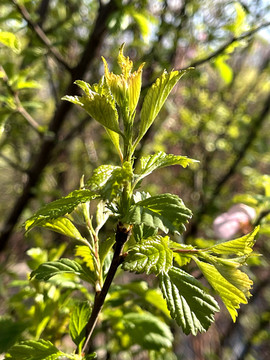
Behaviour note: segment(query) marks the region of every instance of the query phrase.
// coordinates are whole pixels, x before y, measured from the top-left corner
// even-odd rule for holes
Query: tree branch
[[[27,111],[23,106],[16,90],[15,92],[11,85],[10,87],[9,79],[3,67],[0,64],[0,70],[3,74],[3,76],[2,78],[9,92],[14,99],[16,107],[16,111],[20,113],[27,121],[35,131],[37,131],[38,134],[41,135],[40,126],[34,119]]]
[[[190,67],[196,67],[201,65],[215,58],[220,55],[232,44],[250,37],[256,33],[260,30],[266,27],[270,26],[270,22],[265,22],[267,23],[262,24],[259,26],[249,31],[248,31],[237,37],[233,37],[215,51],[211,53],[207,56],[201,59],[196,60],[192,62],[187,66],[183,68],[181,68],[181,70],[185,70],[189,68]]]
[[[25,7],[17,2],[17,0],[12,0],[13,3],[22,16],[38,37],[45,45],[48,49],[50,54],[67,70],[71,73],[72,71],[71,67],[70,67],[66,61],[58,51],[52,44],[44,32],[41,27],[32,20],[30,15]]]
[[[31,198],[34,194],[33,190],[40,180],[43,170],[47,166],[51,159],[51,156],[57,144],[59,133],[72,106],[70,102],[63,101],[56,110],[50,122],[48,133],[53,135],[51,136],[45,136],[39,152],[37,155],[33,164],[29,170],[29,176],[22,193],[15,203],[7,219],[4,224],[0,237],[0,251],[4,249],[21,214]],[[107,29],[107,20],[117,8],[116,0],[112,0],[107,4],[100,8],[92,33],[90,34],[88,42],[77,66],[73,69],[72,78],[64,94],[76,95],[77,87],[73,84],[76,79],[83,77],[89,66],[95,58],[98,50],[101,44]]]
[[[117,270],[119,266],[123,261],[122,249],[124,245],[128,240],[131,234],[131,228],[125,228],[120,222],[117,226],[115,241],[116,240],[114,251],[114,255],[107,275],[103,286],[101,291],[96,293],[95,299],[91,315],[88,322],[87,327],[86,325],[87,338],[83,347],[82,351],[84,354],[88,354],[90,346],[90,340],[98,320],[98,317],[100,313],[109,290]]]

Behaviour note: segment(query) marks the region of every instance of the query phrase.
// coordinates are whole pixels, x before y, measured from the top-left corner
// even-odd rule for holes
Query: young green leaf
[[[248,255],[253,251],[253,247],[255,243],[255,237],[257,234],[260,228],[258,225],[252,232],[240,238],[228,241],[223,242],[215,245],[206,250],[212,253],[224,255],[228,255],[235,254],[239,256],[243,256]]]
[[[93,192],[100,192],[100,190],[104,187],[106,183],[110,178],[115,170],[117,169],[121,169],[121,167],[120,166],[108,165],[101,165],[94,170],[93,174],[89,180],[87,181],[86,186],[90,188]]]
[[[193,253],[197,251],[192,245],[189,245],[177,243],[173,241],[170,241],[169,246],[170,248],[173,252],[173,257],[175,262],[181,267],[189,263],[192,259],[192,257]]]
[[[56,275],[66,273],[70,273],[78,275],[84,275],[84,271],[82,267],[79,263],[74,260],[68,259],[69,258],[64,258],[57,261],[54,261],[46,262],[42,264],[35,270],[31,273],[30,277],[31,279],[35,278],[39,280],[43,280],[46,281],[50,279],[52,277]]]
[[[81,190],[76,190],[72,192],[67,196],[47,204],[44,206],[25,222],[25,228],[28,232],[34,227],[44,222],[49,220],[56,219],[72,212],[80,203],[84,203],[98,197],[98,195],[87,189]]]
[[[133,172],[131,164],[129,162],[125,162],[122,167],[118,166],[102,165],[95,170],[92,177],[88,180],[87,185],[92,191],[97,192],[106,200],[111,200],[121,193],[125,183],[132,180]]]
[[[87,89],[85,88],[87,95],[79,96],[73,96],[65,95],[62,99],[73,103],[81,107],[92,117],[107,129],[111,130],[119,134],[122,134],[119,127],[118,118],[118,113],[116,109],[115,104],[108,97],[104,95],[100,95],[100,94],[93,91],[88,87]],[[80,88],[82,86],[80,82]]]
[[[96,214],[96,226],[95,231],[97,235],[108,219],[111,214],[111,213],[106,206],[106,204],[104,201],[100,201],[97,205]]]
[[[109,71],[108,65],[106,61],[102,56],[102,58],[104,65],[104,69],[106,81],[115,100],[119,107],[123,109],[127,106],[131,115],[133,113],[137,105],[139,99],[141,88],[141,84],[142,70],[144,63],[139,66],[138,70],[132,73],[133,63],[129,58],[124,56],[123,52],[124,44],[120,47],[118,58],[118,63],[122,70],[122,74],[117,75]]]
[[[74,239],[78,241],[86,242],[88,240],[84,239],[80,233],[70,220],[64,217],[58,217],[60,218],[50,220],[46,220],[39,222],[38,226],[52,230],[56,232]]]
[[[191,333],[195,336],[198,331],[205,332],[214,320],[214,313],[219,311],[219,307],[215,299],[204,291],[201,284],[192,276],[180,269],[172,267],[167,274],[162,272],[159,276],[160,285],[163,295],[167,302],[167,305],[173,319],[175,319],[178,325],[181,326],[185,334]]]
[[[140,168],[138,171],[139,180],[147,176],[153,172],[154,170],[173,165],[179,165],[185,168],[186,167],[192,163],[197,162],[196,160],[187,158],[186,156],[182,156],[170,154],[167,154],[161,151],[155,154],[146,156],[141,158],[140,161]]]
[[[91,97],[85,96],[80,97],[80,101],[83,105],[83,107],[89,115],[97,121],[106,128],[115,132],[122,135],[118,122],[118,113],[115,106],[107,97],[100,95],[94,92]]]
[[[85,328],[89,319],[91,311],[90,310],[89,304],[85,302],[81,303],[79,303],[72,311],[70,320],[69,329],[70,334],[73,341],[77,346],[78,348],[78,352],[80,355],[86,336],[86,330]]]
[[[138,137],[137,144],[147,131],[154,121],[161,109],[168,96],[175,85],[184,74],[187,71],[173,71],[169,73],[165,71],[156,81],[148,91],[144,100],[141,112],[141,118]]]
[[[82,257],[83,260],[87,267],[92,271],[94,271],[95,270],[93,256],[89,247],[85,245],[79,245],[81,246],[76,246],[75,255],[78,256]]]
[[[105,128],[106,131],[110,139],[114,145],[119,155],[121,162],[123,161],[123,156],[122,151],[120,145],[120,138],[119,134],[107,128]]]
[[[156,235],[156,236],[143,240],[130,249],[121,268],[127,271],[131,271],[139,273],[145,272],[147,274],[153,273],[157,275],[162,272],[167,272],[172,267],[173,253],[169,248],[168,244],[169,240],[169,236],[163,237]]]
[[[184,224],[191,218],[192,214],[190,210],[185,206],[183,202],[178,196],[170,194],[163,194],[159,195],[153,196],[138,202],[134,205],[131,206],[129,211],[125,218],[125,222],[131,224],[144,224],[147,226],[154,228],[158,228],[166,233],[169,231],[179,233],[183,232],[185,228]]]
[[[136,344],[140,346],[144,349],[151,350],[159,350],[163,348],[171,348],[172,346],[173,336],[171,332],[169,327],[157,317],[149,313],[129,313],[124,315],[121,319],[121,324],[124,328],[123,333],[130,336],[130,340],[132,344]]]
[[[186,255],[187,254],[178,253],[174,253],[173,255],[174,261],[179,265],[177,266],[182,267],[186,265],[190,262],[192,258],[191,257]]]
[[[92,90],[92,89],[89,83],[86,82],[82,80],[77,80],[73,83],[75,84],[81,88],[84,92],[86,95],[91,96]]]
[[[65,356],[65,354],[56,348],[50,341],[40,340],[36,341],[32,340],[28,340],[15,345],[9,350],[8,356],[6,355],[5,359],[19,360],[56,360],[61,356]]]
[[[112,248],[115,242],[114,236],[113,238],[108,238],[107,240],[100,242],[99,251],[99,255],[101,266],[103,266],[105,259]]]
[[[198,258],[194,257],[194,260],[198,266],[209,283],[213,288],[219,295],[224,303],[230,314],[234,322],[235,322],[237,315],[238,315],[236,309],[239,308],[241,303],[245,304],[247,303],[247,299],[250,295],[249,290],[252,286],[252,282],[247,275],[234,267],[230,266],[222,265],[215,265],[204,262],[199,260]]]
[[[153,236],[157,234],[158,230],[152,227],[146,226],[146,225],[142,223],[143,224],[134,224],[132,230],[132,234],[136,242],[140,242],[141,240],[146,239]]]

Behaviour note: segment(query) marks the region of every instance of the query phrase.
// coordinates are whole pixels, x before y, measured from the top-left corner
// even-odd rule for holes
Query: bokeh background
[[[143,0],[139,1],[99,0],[2,0],[0,6],[0,183],[1,195],[0,218],[1,229],[0,246],[0,354],[18,339],[43,336],[55,339],[67,348],[71,345],[65,342],[68,313],[68,302],[59,309],[59,299],[63,300],[63,289],[56,288],[47,294],[47,306],[43,304],[44,288],[28,284],[27,274],[40,262],[70,252],[70,241],[44,230],[34,230],[25,238],[22,223],[42,205],[68,193],[79,186],[81,176],[90,177],[94,168],[102,164],[116,164],[118,159],[103,129],[82,111],[70,103],[61,101],[61,96],[75,94],[77,90],[73,83],[78,78],[94,84],[103,74],[102,54],[107,60],[111,70],[118,73],[117,56],[120,45],[125,42],[125,53],[133,60],[135,69],[144,61],[142,97],[162,70],[194,68],[182,78],[138,149],[137,156],[160,151],[188,156],[199,161],[188,169],[177,167],[165,169],[149,177],[145,186],[150,193],[170,192],[179,195],[193,212],[193,218],[181,241],[203,247],[227,236],[226,230],[217,231],[213,225],[215,219],[237,205],[235,214],[225,220],[227,229],[235,229],[230,237],[244,234],[260,223],[261,229],[255,248],[260,257],[252,257],[246,270],[254,282],[253,295],[248,305],[241,306],[237,322],[233,324],[224,306],[207,333],[196,336],[185,336],[179,328],[163,314],[165,321],[171,326],[174,336],[174,349],[159,359],[212,360],[254,360],[270,358],[270,256],[270,120],[269,116],[270,98],[270,3],[266,0]],[[109,330],[111,325],[105,321],[96,338],[96,345],[100,350],[100,359],[158,359],[148,352],[125,343]],[[243,220],[239,214],[239,204],[245,204],[254,210]],[[120,274],[119,283],[126,283],[135,279]],[[147,281],[154,286],[155,280],[138,277],[143,284]],[[64,292],[68,298],[74,289],[69,289]]]

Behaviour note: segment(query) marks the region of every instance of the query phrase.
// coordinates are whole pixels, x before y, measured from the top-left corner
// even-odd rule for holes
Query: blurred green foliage
[[[1,200],[0,215],[5,247],[2,251],[0,287],[1,307],[0,351],[4,352],[18,340],[43,337],[55,339],[69,348],[70,344],[64,344],[69,316],[76,300],[93,300],[80,284],[74,287],[74,275],[66,278],[65,287],[54,279],[49,285],[28,281],[28,274],[42,262],[57,260],[62,255],[69,256],[71,247],[63,245],[63,238],[44,230],[35,230],[24,239],[20,225],[42,205],[77,188],[83,173],[89,178],[96,165],[117,163],[118,156],[109,139],[94,122],[75,106],[61,115],[61,126],[53,122],[61,105],[61,99],[75,79],[76,66],[87,48],[92,33],[92,42],[84,56],[85,62],[91,59],[82,79],[95,83],[102,74],[101,54],[107,59],[111,70],[115,70],[119,46],[126,41],[126,50],[134,61],[145,61],[143,84],[145,90],[163,70],[180,69],[195,65],[195,69],[176,88],[137,152],[146,155],[159,151],[189,156],[200,161],[184,171],[179,168],[165,169],[147,179],[147,189],[151,192],[170,192],[181,196],[194,214],[193,221],[185,236],[178,240],[185,243],[209,246],[214,243],[213,219],[235,203],[244,203],[255,208],[257,216],[252,225],[261,223],[262,233],[254,249],[263,256],[249,259],[254,283],[253,297],[249,305],[241,308],[238,322],[233,325],[223,310],[208,333],[188,338],[173,325],[160,307],[161,295],[157,290],[150,289],[144,279],[135,282],[126,275],[118,274],[122,285],[115,285],[106,304],[102,326],[97,331],[96,341],[100,358],[125,359],[253,359],[268,358],[270,354],[269,339],[270,288],[269,247],[270,220],[269,209],[270,134],[269,117],[269,28],[241,37],[269,20],[270,5],[264,1],[212,1],[208,0],[172,1],[108,1],[83,0],[53,1],[23,0],[19,1],[1,0],[0,35],[0,172]],[[157,352],[155,348],[144,354],[140,346],[148,339],[138,338],[135,345],[132,340],[129,316],[138,311],[149,312],[163,319],[172,330],[164,329],[164,341],[172,342],[171,330],[174,335],[172,353]],[[96,25],[100,4],[112,4],[102,25]],[[51,144],[48,160],[41,150],[45,141]],[[94,31],[103,26],[106,31],[95,36]],[[21,9],[26,9],[32,22],[27,21]],[[19,199],[24,201],[21,211],[17,212]],[[229,44],[235,36],[241,39]],[[45,36],[40,36],[35,23]]]

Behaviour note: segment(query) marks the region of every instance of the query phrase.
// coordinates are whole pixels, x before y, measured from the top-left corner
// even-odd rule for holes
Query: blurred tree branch
[[[34,31],[37,36],[47,48],[49,52],[67,71],[71,73],[72,71],[71,67],[69,66],[67,62],[62,56],[59,52],[52,44],[40,26],[31,19],[31,16],[23,5],[18,3],[17,0],[12,0],[13,3],[19,12],[26,21],[31,29]]]
[[[238,41],[240,41],[250,37],[255,34],[260,30],[266,27],[270,26],[270,22],[267,22],[249,31],[248,31],[237,37],[233,37],[220,47],[216,50],[205,57],[194,61],[189,63],[187,66],[180,68],[182,69],[178,69],[179,71],[183,70],[187,70],[189,68],[195,67],[195,68],[204,64],[208,62],[222,54],[223,54],[230,45]],[[139,158],[143,150],[144,146],[147,142],[148,138],[150,137],[153,130],[152,126],[148,131],[146,135],[143,139],[141,144],[141,148],[139,149],[137,153],[137,154]],[[186,3],[185,1],[181,10],[181,16],[185,18],[185,9]],[[141,88],[144,90],[148,88],[153,84],[149,83],[145,85]],[[162,37],[160,34],[159,38],[159,42],[161,41]],[[170,58],[173,59],[173,54],[171,54]],[[166,7],[167,3],[165,0],[165,5]]]
[[[4,249],[21,214],[24,209],[33,195],[33,190],[34,188],[40,180],[42,173],[44,169],[50,161],[52,153],[57,143],[60,131],[66,119],[68,114],[72,107],[71,103],[63,101],[56,110],[50,122],[48,129],[48,136],[45,136],[42,143],[38,154],[29,170],[29,174],[28,179],[21,194],[18,198],[4,224],[0,237],[0,251]],[[79,78],[83,78],[89,66],[95,58],[103,39],[107,29],[107,22],[110,16],[114,13],[117,8],[117,3],[115,0],[111,0],[109,3],[99,8],[98,14],[92,31],[89,36],[88,41],[77,65],[72,72],[72,77],[69,84],[63,94],[75,95],[77,91],[77,87],[74,85],[74,81]]]
[[[230,344],[230,341],[234,338],[235,334],[239,332],[242,325],[240,319],[242,316],[246,314],[247,308],[244,309],[246,310],[240,309],[238,316],[238,320],[237,323],[229,322],[228,326],[224,330],[224,323],[222,324],[222,328],[220,331],[221,334],[219,342],[217,345],[215,352],[221,360],[223,357],[223,352],[225,347]],[[264,278],[256,282],[256,285],[253,291],[252,297],[250,298],[249,303],[250,306],[255,303],[261,299],[263,291],[269,286],[269,270],[264,276]],[[250,350],[252,344],[249,338],[244,346],[243,351],[241,357],[245,352]],[[254,335],[264,327],[264,322],[260,321],[257,328],[251,334]],[[240,357],[238,359],[245,359]],[[267,320],[269,325],[269,318],[268,320]],[[253,338],[253,336],[250,337]]]
[[[222,54],[227,50],[229,46],[236,42],[246,39],[250,37],[262,29],[266,27],[270,26],[270,22],[266,22],[251,30],[246,32],[241,35],[237,37],[234,36],[216,50],[211,53],[205,57],[194,61],[189,64],[189,65],[185,67],[180,69],[181,70],[185,70],[189,68],[190,67],[196,67],[208,62],[213,59]]]
[[[8,92],[10,93],[14,100],[16,107],[16,111],[21,114],[34,130],[40,135],[41,135],[40,126],[36,121],[27,111],[23,106],[21,102],[17,91],[14,91],[14,90],[10,84],[9,81],[8,77],[3,67],[0,64],[0,70],[3,74],[2,79],[7,88]]]
[[[188,231],[186,232],[185,237],[187,238],[196,234],[202,220],[203,215],[207,213],[212,206],[214,201],[221,191],[223,187],[233,175],[234,175],[239,164],[243,159],[246,153],[255,140],[260,129],[262,125],[266,119],[270,109],[270,92],[264,102],[263,108],[258,116],[252,119],[250,128],[247,136],[240,149],[236,152],[234,156],[234,160],[230,166],[224,174],[216,184],[209,199],[204,202],[201,206],[196,215]]]

